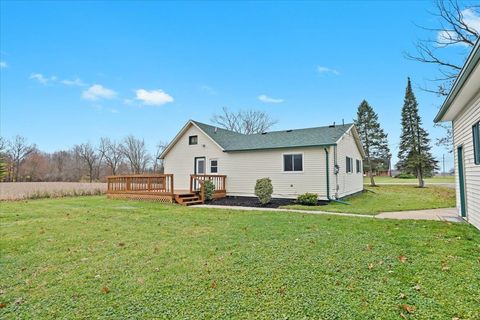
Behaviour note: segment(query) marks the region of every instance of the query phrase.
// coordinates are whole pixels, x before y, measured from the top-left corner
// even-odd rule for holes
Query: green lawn
[[[401,221],[272,212],[199,209],[154,203],[108,200],[103,197],[81,197],[0,203],[0,319],[50,319],[54,318],[111,319],[170,318],[193,319],[231,318],[294,319],[304,318],[341,319],[402,319],[401,312],[406,319],[478,319],[480,307],[480,232],[466,224],[425,221]]]
[[[332,202],[327,205],[319,206],[287,205],[282,208],[309,210],[314,210],[334,212],[341,212],[363,214],[370,214],[374,215],[381,212],[429,209],[455,207],[455,190],[450,188],[437,186],[429,186],[425,188],[418,188],[408,185],[383,185],[376,187],[367,187],[365,192],[343,199],[343,201],[349,203],[350,205]]]
[[[376,183],[399,184],[407,184],[405,183],[413,184],[417,184],[418,182],[417,178],[413,179],[402,179],[390,177],[378,176],[380,177],[375,177],[375,181]],[[429,178],[425,178],[424,180],[427,185],[429,184],[442,183],[455,183],[455,177],[453,176],[434,176],[436,177]],[[370,178],[366,177],[364,177],[364,183],[366,184],[370,184]]]

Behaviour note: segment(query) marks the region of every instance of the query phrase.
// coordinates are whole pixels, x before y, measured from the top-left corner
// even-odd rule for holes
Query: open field
[[[402,179],[390,177],[379,176],[374,178],[376,183],[391,184],[418,184],[418,179]],[[425,178],[424,180],[426,184],[455,184],[455,176],[436,176],[431,178]],[[364,184],[370,184],[370,180],[368,177],[364,177]]]
[[[364,187],[368,191],[342,199],[351,205],[332,202],[327,205],[319,206],[315,206],[293,205],[283,206],[283,208],[308,210],[312,210],[366,214],[376,214],[382,212],[417,210],[455,207],[455,190],[450,188],[439,186],[431,186],[424,188],[418,188],[408,185],[383,185],[376,187]]]
[[[0,200],[14,200],[34,198],[48,198],[79,195],[97,195],[105,193],[107,188],[107,183],[90,183],[68,182],[2,182],[0,185]]]
[[[209,319],[243,318],[400,319],[404,318],[421,319],[478,319],[480,300],[480,232],[467,224],[421,221],[398,221],[267,212],[191,208],[168,204],[112,200],[101,197],[78,197],[1,203],[0,224],[0,318],[24,319],[79,318],[154,318]]]

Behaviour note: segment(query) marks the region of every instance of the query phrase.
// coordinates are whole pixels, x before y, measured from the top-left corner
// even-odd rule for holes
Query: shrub
[[[258,197],[260,202],[264,205],[270,202],[272,194],[273,194],[273,187],[270,178],[261,178],[256,181],[255,190],[255,195]]]
[[[306,205],[310,206],[317,205],[318,201],[317,198],[317,194],[311,193],[304,193],[306,194],[299,195],[297,199],[297,201],[299,204]]]
[[[214,183],[210,180],[206,180],[204,183],[204,187],[205,199],[207,200],[211,200],[213,197],[214,192],[215,188],[215,187]]]
[[[404,179],[412,179],[416,178],[415,176],[409,173],[400,173],[395,176],[395,178]]]

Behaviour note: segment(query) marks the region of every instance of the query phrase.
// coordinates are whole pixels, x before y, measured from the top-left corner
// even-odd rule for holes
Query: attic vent
[[[260,134],[265,135],[267,134],[267,132],[263,132]]]
[[[292,132],[294,130],[290,129],[288,130],[285,131],[287,132]]]

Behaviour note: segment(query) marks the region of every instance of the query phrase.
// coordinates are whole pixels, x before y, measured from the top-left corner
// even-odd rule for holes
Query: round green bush
[[[261,178],[256,181],[255,190],[255,194],[259,199],[260,202],[264,205],[270,202],[272,194],[273,194],[273,186],[271,181],[270,178]]]
[[[304,193],[306,194],[299,195],[297,199],[297,201],[299,204],[306,205],[310,206],[317,205],[318,201],[317,198],[317,194],[311,193]]]
[[[206,200],[210,200],[214,197],[213,196],[215,190],[215,186],[214,183],[210,180],[206,180],[204,183],[204,190],[205,198]]]

